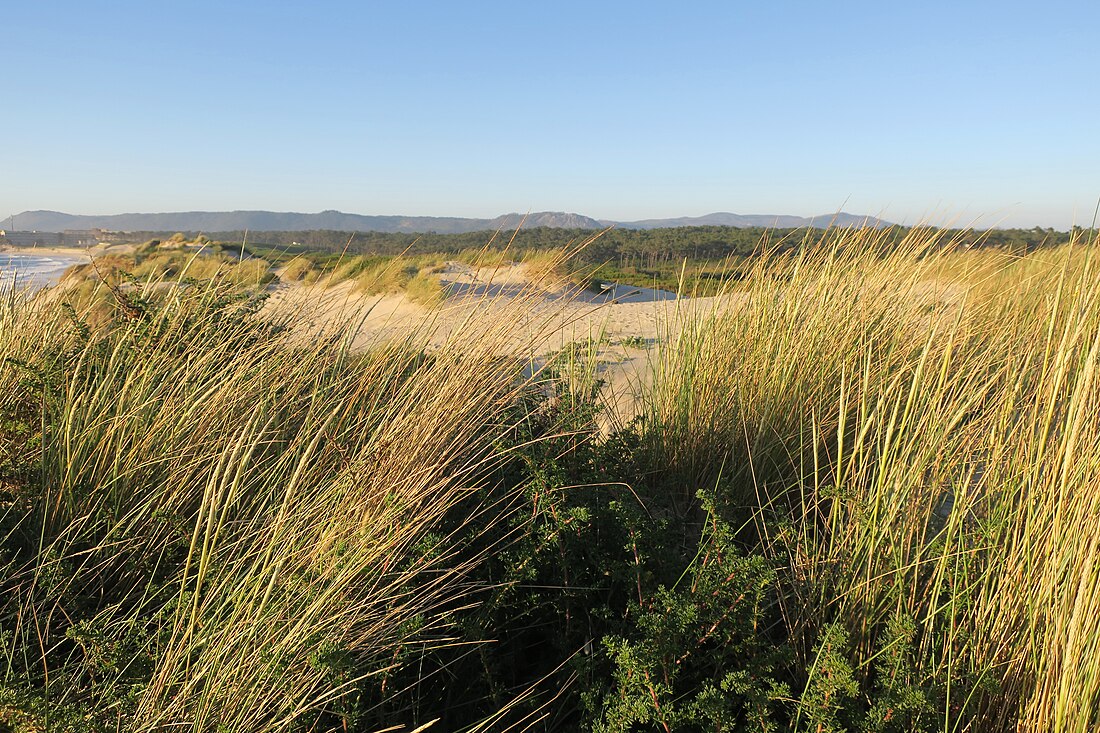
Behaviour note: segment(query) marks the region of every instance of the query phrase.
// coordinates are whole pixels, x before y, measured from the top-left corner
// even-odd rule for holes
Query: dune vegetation
[[[853,230],[742,262],[705,308],[673,310],[643,379],[632,384],[632,415],[614,414],[591,348],[577,343],[533,364],[524,345],[545,331],[538,284],[487,316],[466,318],[444,348],[429,347],[432,321],[396,340],[353,349],[354,314],[314,339],[294,337],[299,312],[264,310],[269,262],[231,256],[208,263],[153,249],[67,288],[0,301],[0,730],[25,731],[701,731],[1091,731],[1100,727],[1100,286],[1095,237],[1026,252],[953,246],[936,232],[912,229],[900,241],[883,231]],[[327,268],[294,260],[281,264],[283,282],[352,281],[366,292],[401,290],[429,304],[446,298],[434,271],[444,259],[354,257]],[[531,262],[531,270],[557,277],[571,267],[549,254]]]

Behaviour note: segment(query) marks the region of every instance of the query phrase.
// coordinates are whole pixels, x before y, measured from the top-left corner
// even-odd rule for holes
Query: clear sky
[[[693,2],[354,2],[59,0],[5,3],[0,18],[0,216],[36,208],[86,214],[248,209],[487,217],[510,211],[566,210],[600,218],[627,219],[730,212],[810,215],[843,210],[910,223],[923,218],[989,225],[1051,226],[1090,225],[1100,189],[1100,2],[855,1]]]

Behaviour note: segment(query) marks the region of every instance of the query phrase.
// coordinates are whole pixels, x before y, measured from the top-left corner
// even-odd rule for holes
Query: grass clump
[[[745,540],[791,568],[793,587],[784,594],[783,613],[793,654],[808,671],[799,703],[816,709],[796,716],[828,728],[853,724],[853,688],[876,702],[865,713],[897,716],[906,704],[908,725],[938,727],[967,724],[977,729],[1084,730],[1096,725],[1094,667],[1077,640],[1098,638],[1092,611],[1080,612],[1100,578],[1092,572],[1096,499],[1099,426],[1093,404],[1100,325],[1097,276],[1090,243],[1016,258],[999,253],[955,253],[923,249],[920,235],[887,252],[876,248],[875,238],[865,234],[783,264],[783,278],[762,261],[728,309],[685,327],[675,345],[662,353],[653,390],[644,398],[652,450],[692,487],[724,482],[729,511],[746,523]],[[848,713],[823,718],[817,703],[845,675],[850,676]],[[883,654],[906,659],[905,688],[889,691],[899,678],[879,671]]]
[[[404,293],[411,301],[427,305],[434,305],[443,301],[444,293],[439,278],[434,274],[438,263],[420,258],[409,260],[402,258],[389,258],[375,265],[364,268],[355,278],[356,288],[363,292],[372,295],[394,293]]]
[[[372,725],[384,670],[398,669],[408,650],[448,645],[447,611],[467,602],[466,563],[452,558],[449,539],[431,530],[492,464],[492,442],[505,426],[503,411],[522,384],[488,344],[459,355],[423,355],[415,340],[359,356],[348,354],[338,333],[303,346],[290,337],[290,323],[258,317],[258,300],[220,275],[203,287],[181,288],[150,282],[124,290],[108,281],[120,306],[111,322],[93,327],[80,311],[54,300],[7,301],[0,338],[4,461],[0,523],[0,628],[6,667],[0,682],[0,700],[38,727],[151,730],[182,726],[195,730],[263,730]]]
[[[284,265],[279,272],[280,280],[288,282],[299,282],[308,285],[316,283],[322,275],[322,271],[315,261],[305,256],[297,256]]]
[[[355,256],[341,259],[334,267],[326,280],[330,286],[351,280],[356,290],[368,295],[405,294],[411,301],[425,305],[436,305],[444,300],[445,294],[438,275],[443,271],[443,260],[437,256],[395,257],[383,256]]]
[[[164,243],[155,240],[134,246],[129,254],[116,253],[100,256],[90,263],[73,267],[66,273],[65,280],[71,283],[98,280],[107,275],[121,271],[139,280],[169,280],[208,281],[215,278],[242,286],[260,287],[274,280],[270,262],[256,257],[235,256],[223,251],[216,244],[192,242],[174,238]]]

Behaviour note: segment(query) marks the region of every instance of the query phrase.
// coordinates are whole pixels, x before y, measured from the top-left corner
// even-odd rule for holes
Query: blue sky
[[[967,224],[1064,227],[1090,223],[1100,192],[1100,3],[1094,2],[602,2],[278,2],[84,1],[6,3],[0,24],[0,216],[33,208],[95,214],[147,211],[256,209],[452,216],[492,216],[509,211],[565,210],[616,220],[714,212],[816,214],[842,209],[910,223],[923,218]]]

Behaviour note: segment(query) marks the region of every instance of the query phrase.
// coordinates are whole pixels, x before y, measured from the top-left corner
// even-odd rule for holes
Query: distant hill
[[[92,229],[153,232],[298,231],[324,230],[374,232],[433,232],[445,234],[501,229],[514,229],[522,224],[524,228],[542,227],[588,229],[600,229],[609,226],[639,229],[713,225],[717,226],[790,228],[805,226],[890,226],[887,222],[875,218],[843,213],[806,217],[779,215],[741,215],[729,213],[715,213],[704,216],[622,222],[595,219],[578,214],[562,212],[510,213],[491,219],[409,216],[367,216],[330,210],[317,213],[250,211],[212,212],[136,213],[97,216],[75,215],[50,211],[27,211],[14,216],[13,230],[51,232]]]
[[[305,231],[314,230],[457,233],[489,228],[491,220],[441,217],[365,216],[329,210],[318,213],[251,211],[213,212],[134,213],[99,216],[81,216],[49,211],[31,211],[15,215],[15,230],[58,231],[95,228],[118,231],[201,231],[208,232],[241,230],[262,231]]]
[[[757,227],[774,228],[794,228],[810,226],[819,227],[835,226],[840,227],[857,226],[884,227],[892,224],[874,217],[850,214],[842,212],[838,213],[811,217],[801,217],[789,215],[742,215],[725,212],[718,212],[698,217],[685,217],[662,219],[653,219],[614,223],[621,228],[643,229],[700,226],[725,226],[741,228]]]
[[[531,214],[525,216],[517,213],[506,214],[491,220],[489,227],[480,227],[472,231],[487,229],[516,229],[522,221],[524,228],[548,227],[553,228],[588,229],[600,229],[605,228],[605,224],[589,217],[574,213],[556,212],[540,212]]]

